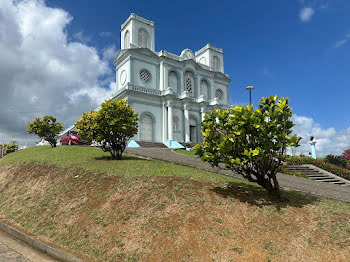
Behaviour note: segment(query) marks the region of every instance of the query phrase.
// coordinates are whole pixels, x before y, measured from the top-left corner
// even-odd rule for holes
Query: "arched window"
[[[139,47],[146,48],[148,47],[148,34],[146,30],[142,29],[141,28],[138,32],[138,43]]]
[[[172,88],[175,93],[177,92],[178,80],[177,75],[175,71],[170,71],[168,78],[168,86]]]
[[[194,94],[194,77],[192,73],[193,72],[187,71],[186,70],[185,77],[185,90],[189,92],[192,97]]]
[[[213,63],[214,71],[221,71],[220,60],[217,56],[214,56],[213,59]]]
[[[202,94],[204,98],[208,98],[208,85],[207,81],[203,79],[202,81],[201,79],[201,96]]]
[[[179,120],[177,116],[174,116],[173,119],[173,131],[179,131]]]
[[[126,31],[125,35],[124,36],[124,48],[126,49],[130,47],[130,35],[129,31]]]

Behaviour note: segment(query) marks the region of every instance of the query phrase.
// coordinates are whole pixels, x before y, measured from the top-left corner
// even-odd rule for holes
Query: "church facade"
[[[229,107],[229,76],[224,73],[223,50],[208,44],[194,53],[188,49],[184,49],[179,56],[163,50],[158,52],[155,51],[154,22],[133,14],[121,25],[121,48],[114,62],[116,73],[117,92],[113,95],[113,99],[126,99],[139,115],[139,126],[138,133],[133,139],[137,141],[146,141],[163,143],[169,147],[176,147],[176,142],[197,143],[201,141],[200,125],[205,114],[209,112],[215,107]]]

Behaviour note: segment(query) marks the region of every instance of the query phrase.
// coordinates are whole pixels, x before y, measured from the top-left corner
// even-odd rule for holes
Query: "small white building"
[[[188,49],[184,49],[179,56],[163,50],[155,52],[154,22],[133,14],[121,25],[121,49],[114,62],[116,69],[117,92],[112,99],[126,99],[139,115],[139,128],[138,133],[133,139],[137,141],[146,141],[163,143],[170,147],[177,142],[196,143],[201,141],[200,125],[204,115],[212,110],[214,106],[229,107],[229,86],[230,78],[224,73],[223,50],[208,44],[194,53]]]

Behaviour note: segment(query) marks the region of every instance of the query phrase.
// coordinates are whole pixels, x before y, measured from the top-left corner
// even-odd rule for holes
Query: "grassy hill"
[[[350,204],[318,198],[294,192],[283,192],[284,198],[289,199],[279,202],[270,200],[263,189],[250,183],[212,173],[166,163],[147,160],[125,155],[124,159],[120,161],[110,160],[107,154],[96,148],[80,147],[62,147],[52,148],[44,146],[25,149],[7,156],[0,163],[0,219],[9,223],[45,242],[64,249],[88,261],[251,261],[347,261],[350,256]]]

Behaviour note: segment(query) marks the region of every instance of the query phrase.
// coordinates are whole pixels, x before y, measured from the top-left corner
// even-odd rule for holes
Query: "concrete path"
[[[60,262],[44,254],[37,250],[32,248],[13,237],[1,230],[0,231],[0,262]]]
[[[320,182],[303,178],[278,173],[277,176],[280,186],[286,189],[308,193],[326,198],[350,202],[350,186],[342,186]],[[132,154],[148,158],[177,164],[213,172],[238,178],[242,178],[243,177],[228,170],[218,170],[213,168],[207,163],[200,161],[200,159],[174,152],[169,149],[153,148],[127,148],[125,152],[129,154]]]

